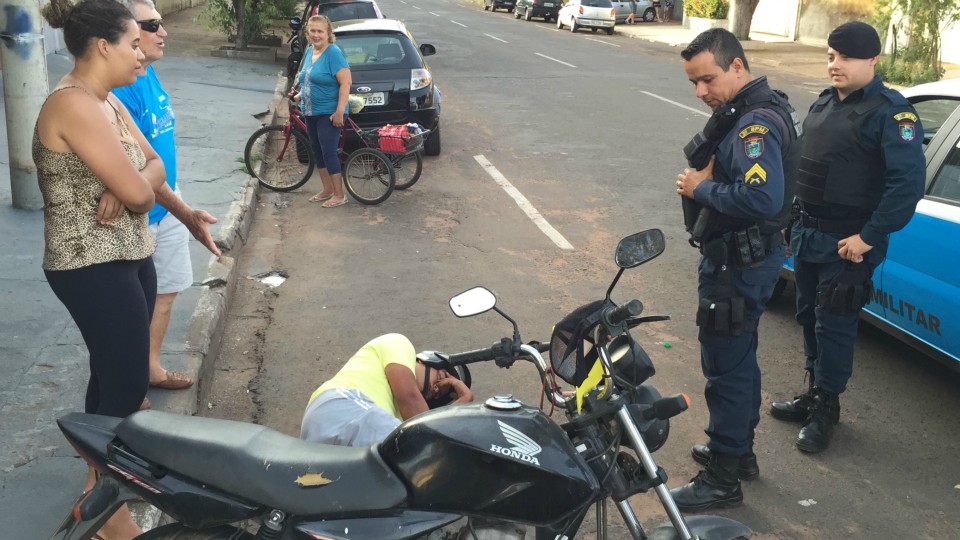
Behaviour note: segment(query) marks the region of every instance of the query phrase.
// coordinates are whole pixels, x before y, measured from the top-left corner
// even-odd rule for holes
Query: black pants
[[[85,412],[120,417],[124,417],[138,410],[146,394],[149,382],[150,323],[156,298],[156,274],[152,257],[134,261],[113,261],[65,271],[45,271],[48,282],[55,294],[68,310],[81,333],[90,355],[90,373],[85,402]]]

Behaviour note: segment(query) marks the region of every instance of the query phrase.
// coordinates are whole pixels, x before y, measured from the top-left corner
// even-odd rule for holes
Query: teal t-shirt
[[[312,61],[313,49],[312,45],[305,51],[301,68],[298,79],[302,85],[301,92],[301,99],[303,114],[310,116],[327,115],[332,114],[336,111],[339,98],[339,84],[336,78],[336,74],[341,68],[350,68],[343,53],[335,44],[330,44],[316,61]]]

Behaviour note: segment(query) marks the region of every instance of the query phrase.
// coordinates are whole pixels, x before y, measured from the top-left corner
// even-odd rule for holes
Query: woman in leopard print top
[[[144,57],[139,48],[140,31],[130,11],[113,0],[82,0],[74,6],[67,0],[52,0],[42,12],[53,28],[63,28],[66,46],[75,59],[74,69],[60,81],[41,109],[35,129],[33,155],[44,201],[45,235],[44,272],[53,291],[69,311],[82,334],[90,356],[90,373],[85,402],[85,412],[122,417],[137,411],[143,404],[148,384],[149,326],[156,295],[156,276],[151,255],[155,246],[148,229],[146,212],[154,205],[154,189],[166,180],[163,164],[111,90],[134,82]],[[124,505],[98,532],[98,536],[108,540],[133,538],[141,532]],[[93,488],[96,474],[90,469],[85,490]]]

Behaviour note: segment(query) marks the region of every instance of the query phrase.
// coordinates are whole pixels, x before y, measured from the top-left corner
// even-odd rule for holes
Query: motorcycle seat
[[[116,435],[134,453],[175,473],[217,488],[228,494],[271,509],[279,509],[296,516],[342,516],[346,512],[353,514],[373,513],[396,507],[407,499],[406,487],[381,458],[375,447],[361,448],[327,445],[300,440],[263,426],[226,420],[187,416],[148,410],[130,415],[117,426]]]

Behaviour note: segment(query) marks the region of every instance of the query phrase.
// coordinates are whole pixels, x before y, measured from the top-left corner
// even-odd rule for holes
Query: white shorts
[[[355,389],[340,389],[336,388],[322,392],[309,404],[304,414],[302,421],[300,438],[309,441],[342,446],[367,447],[380,442],[400,424],[400,420]]]
[[[193,275],[189,249],[190,232],[178,219],[168,212],[158,223],[149,225],[150,231],[156,241],[156,249],[153,255],[153,259],[157,275],[157,294],[179,293],[189,288],[193,283]]]

